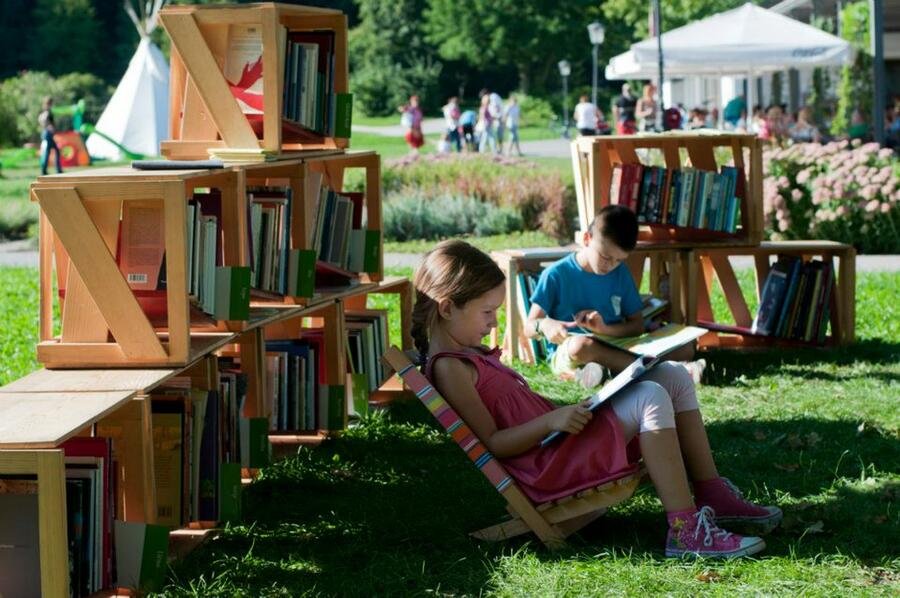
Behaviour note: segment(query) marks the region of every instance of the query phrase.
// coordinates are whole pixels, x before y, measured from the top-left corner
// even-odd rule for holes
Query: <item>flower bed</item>
[[[771,240],[794,239],[828,239],[852,244],[862,253],[900,253],[900,162],[890,149],[883,149],[876,143],[863,144],[842,141],[825,144],[797,144],[784,149],[774,148],[765,151],[764,211],[767,234]]]

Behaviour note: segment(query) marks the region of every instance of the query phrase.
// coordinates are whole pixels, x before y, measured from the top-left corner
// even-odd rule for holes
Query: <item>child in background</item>
[[[635,437],[644,461],[666,511],[669,524],[665,552],[668,557],[693,556],[729,558],[754,554],[766,547],[762,538],[736,535],[717,527],[725,522],[766,532],[777,526],[783,516],[777,507],[760,507],[743,499],[738,490],[717,472],[692,385],[683,384],[668,393],[659,382],[673,366],[660,365],[592,414],[584,402],[559,408],[531,390],[524,379],[499,361],[499,350],[483,347],[480,342],[497,323],[496,312],[505,297],[504,275],[487,255],[462,241],[444,241],[426,255],[415,276],[416,302],[413,312],[412,336],[425,363],[425,375],[490,451],[495,455],[533,501],[541,503],[573,494],[632,472],[636,466],[625,450]],[[569,434],[544,447],[539,444],[550,431],[562,431]]]
[[[618,337],[634,336],[645,333],[641,299],[625,260],[636,245],[638,230],[637,218],[631,210],[621,205],[609,205],[602,208],[583,235],[581,249],[554,263],[543,271],[531,299],[532,304],[525,326],[525,335],[533,338],[543,336],[552,343],[551,370],[562,378],[577,378],[588,388],[600,382],[602,374],[595,363],[617,373],[626,368],[635,358],[628,352],[605,344],[588,335],[569,335],[572,329],[579,327],[593,333]],[[699,382],[705,364],[705,360],[693,361],[694,346],[684,346],[667,354],[668,359],[684,362],[683,367],[672,367],[673,384],[693,384]],[[579,366],[586,366],[581,372]]]
[[[409,97],[409,103],[403,106],[398,107],[398,111],[401,112],[401,124],[406,130],[405,139],[410,149],[410,153],[418,155],[420,147],[424,144],[424,138],[421,126],[423,115],[419,105],[419,98],[416,94]]]

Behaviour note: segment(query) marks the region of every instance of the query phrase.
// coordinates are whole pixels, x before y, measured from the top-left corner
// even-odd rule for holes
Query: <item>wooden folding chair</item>
[[[631,497],[645,472],[638,471],[620,478],[557,500],[537,505],[526,496],[501,464],[486,448],[466,424],[430,383],[415,367],[406,355],[395,347],[390,347],[382,359],[401,376],[404,382],[416,395],[495,488],[506,499],[510,520],[470,533],[475,538],[491,541],[505,540],[531,531],[550,549],[557,549],[565,545],[565,538],[605,513],[606,509]]]

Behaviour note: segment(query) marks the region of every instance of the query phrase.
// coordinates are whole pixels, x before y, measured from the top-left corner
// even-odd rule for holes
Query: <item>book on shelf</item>
[[[271,460],[271,445],[268,438],[268,419],[264,417],[240,417],[239,422],[240,466],[247,468],[258,468],[268,466]]]
[[[611,204],[623,205],[634,211],[640,224],[675,226],[727,233],[735,233],[739,219],[740,199],[744,192],[742,184],[743,174],[740,168],[722,166],[719,172],[706,171],[688,167],[676,169],[638,164],[618,164],[613,167],[608,198]]]
[[[258,24],[234,24],[228,26],[228,45],[223,70],[224,75],[232,94],[245,115],[262,117],[263,113],[263,43],[262,26]]]
[[[368,392],[374,392],[383,384],[386,374],[381,358],[387,349],[388,340],[387,319],[387,310],[347,310],[345,314],[345,326],[348,337],[348,372],[353,373],[364,374],[367,379]]]
[[[782,256],[771,268],[764,283],[762,294],[758,311],[753,321],[751,331],[755,334],[768,335],[772,334],[778,323],[778,319],[791,278],[793,270],[799,266],[799,259],[788,256]]]
[[[646,355],[639,355],[633,362],[591,396],[588,410],[593,412],[613,397],[639,379],[647,372],[657,365],[661,360],[657,357]],[[547,435],[541,442],[542,448],[567,433],[558,431],[554,431]]]
[[[19,596],[27,598],[39,598],[41,594],[38,493],[37,476],[5,475],[0,477],[0,596]],[[71,546],[72,537],[68,539]]]
[[[160,590],[165,581],[168,564],[169,529],[164,526],[141,523],[135,523],[116,520],[114,525],[116,545],[115,549],[116,557],[116,586],[145,592]]]

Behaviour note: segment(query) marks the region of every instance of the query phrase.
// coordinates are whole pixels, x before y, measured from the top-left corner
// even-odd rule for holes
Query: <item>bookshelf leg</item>
[[[714,321],[714,317],[711,304],[711,293],[714,281],[714,271],[712,265],[708,260],[708,256],[698,256],[698,268],[702,269],[702,276],[696,277],[698,287],[697,290],[697,318],[708,321]]]
[[[239,339],[241,367],[246,374],[248,379],[247,398],[243,412],[244,417],[268,417],[264,403],[264,399],[266,395],[265,388],[264,342],[261,329],[256,329],[242,335]]]
[[[669,289],[667,298],[670,303],[670,320],[675,323],[682,323],[685,321],[684,312],[684,304],[682,300],[682,285],[683,279],[682,266],[683,268],[682,260],[678,252],[674,252],[669,255],[668,265],[669,263]]]
[[[150,398],[141,396],[135,399],[139,406],[141,417],[140,440],[142,464],[141,475],[144,491],[144,519],[146,523],[153,524],[157,523],[158,510],[157,503],[153,446],[153,437],[151,403]]]
[[[838,305],[842,330],[838,342],[845,345],[855,342],[855,296],[856,278],[855,249],[850,246],[840,258],[839,285],[837,292],[839,300]]]
[[[66,514],[65,476],[62,450],[53,451],[41,451],[36,454],[37,464],[40,560],[42,595],[46,597],[68,597],[68,558]]]
[[[763,289],[765,282],[770,270],[769,259],[768,255],[756,253],[754,256],[756,279],[756,291],[758,301],[761,301],[763,293]]]
[[[411,332],[412,324],[412,313],[414,302],[414,288],[411,282],[408,282],[399,293],[400,297],[400,319],[401,323],[402,349],[407,350],[414,348],[414,343]]]

